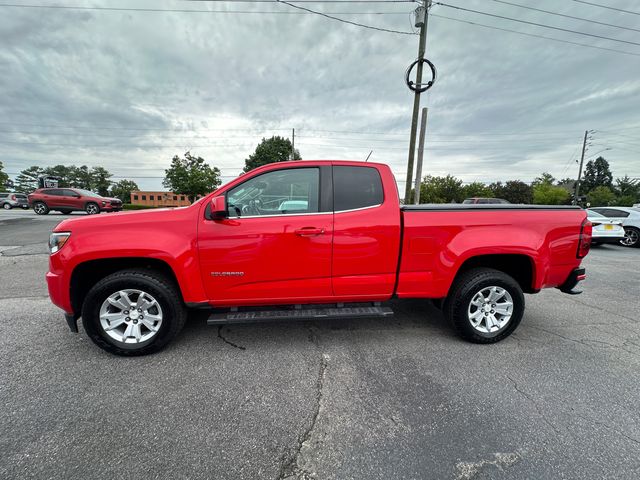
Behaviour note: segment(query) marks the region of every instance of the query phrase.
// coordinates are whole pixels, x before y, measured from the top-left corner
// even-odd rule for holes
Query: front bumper
[[[574,290],[578,283],[586,279],[586,273],[585,268],[577,268],[572,271],[567,279],[563,284],[558,287],[563,293],[574,295],[582,293],[582,290]]]

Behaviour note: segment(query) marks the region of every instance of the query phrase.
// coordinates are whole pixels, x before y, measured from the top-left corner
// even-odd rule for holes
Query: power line
[[[493,14],[472,9],[461,7],[440,2],[434,3],[434,4],[458,10],[477,14],[521,23],[565,32],[602,39],[623,43],[640,46],[640,43],[603,36],[595,34],[557,27],[530,21],[513,18],[501,15]]]
[[[415,3],[417,0],[294,0],[298,3],[322,3],[345,4],[354,3],[358,4],[369,3],[375,4],[396,3]],[[184,0],[182,1],[208,3],[272,3],[279,0]]]
[[[635,15],[640,15],[640,12],[631,11],[618,8],[600,4],[594,3],[588,1],[582,0],[572,0],[575,2],[602,8]]]
[[[283,0],[274,0],[278,3],[281,3],[289,6],[293,8],[301,10],[321,16],[333,20],[352,25],[364,28],[390,33],[415,36],[416,34],[412,32],[403,31],[395,30],[372,26],[344,19],[330,15],[329,14],[317,11],[298,5],[293,4]]]
[[[219,10],[197,9],[143,8],[145,7],[119,7],[68,5],[18,4],[1,3],[0,7],[28,8],[35,9],[47,9],[105,11],[150,12],[189,13],[231,14],[264,14],[287,15],[301,15],[310,14],[311,12],[270,11],[250,10]],[[407,12],[355,12],[342,11],[338,12],[329,12],[333,14],[348,15],[359,15],[363,14],[372,15],[405,15]],[[350,3],[348,2],[335,2],[338,3]],[[269,0],[272,4],[275,0]]]
[[[146,131],[180,131],[181,127],[167,128],[148,128],[130,127],[114,126],[92,125],[60,125],[24,123],[8,122],[0,122],[0,125],[7,125],[24,126],[48,128],[65,128],[88,129],[119,130]],[[197,130],[191,129],[185,130],[190,132],[203,131],[243,131],[247,132],[252,131],[258,132],[281,131],[289,131],[289,128],[266,128],[262,129],[232,128],[200,128]]]
[[[629,52],[610,48],[602,47],[565,40],[529,33],[519,31],[480,23],[477,22],[459,19],[437,14],[431,14],[431,16],[468,24],[482,27],[521,35],[531,37],[543,39],[584,47],[608,51],[635,56],[640,56],[640,53]]]
[[[548,14],[561,17],[573,19],[616,28],[633,31],[640,32],[640,29],[618,25],[608,23],[590,19],[560,13],[519,4],[510,2],[503,0],[491,0],[493,2],[512,6]]]

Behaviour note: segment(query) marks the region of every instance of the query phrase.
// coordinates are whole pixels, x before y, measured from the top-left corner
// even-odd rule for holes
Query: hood
[[[189,216],[195,216],[200,209],[191,207],[173,208],[163,208],[135,211],[129,211],[114,213],[104,213],[96,215],[90,215],[74,218],[67,219],[58,224],[53,230],[54,232],[67,231],[74,231],[89,230],[93,232],[104,229],[108,233],[116,233],[123,230],[128,230],[131,225],[137,225],[146,224],[153,227],[153,224],[160,224],[169,221],[175,220],[177,221]]]

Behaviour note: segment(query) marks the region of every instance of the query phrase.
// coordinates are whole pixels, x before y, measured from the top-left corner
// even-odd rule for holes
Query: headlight
[[[50,254],[53,254],[59,251],[65,244],[69,238],[72,232],[55,232],[50,234],[49,245]]]

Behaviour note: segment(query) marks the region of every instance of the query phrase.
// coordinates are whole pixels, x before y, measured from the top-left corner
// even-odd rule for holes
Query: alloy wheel
[[[116,342],[127,344],[137,344],[151,340],[158,332],[163,322],[163,314],[161,306],[153,296],[141,290],[133,289],[126,289],[115,292],[105,299],[101,306],[99,314],[100,324],[104,332]]]
[[[619,242],[625,246],[633,246],[637,244],[640,239],[640,235],[637,230],[629,228],[625,229],[625,234],[624,238]]]
[[[503,329],[508,323],[513,313],[513,301],[512,297],[506,289],[498,286],[490,286],[484,288],[476,293],[469,304],[467,311],[468,318],[471,325],[475,330],[484,334],[493,334]]]

